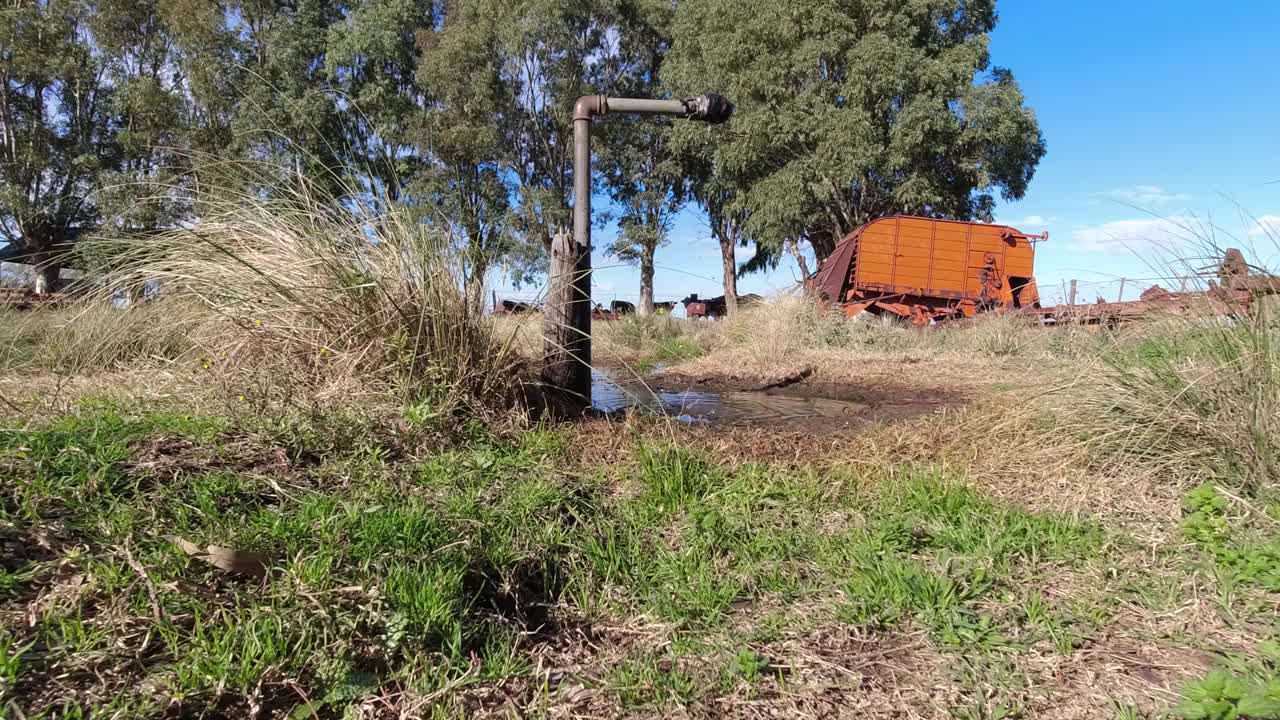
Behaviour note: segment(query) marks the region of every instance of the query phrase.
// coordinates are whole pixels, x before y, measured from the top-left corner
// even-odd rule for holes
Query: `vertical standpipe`
[[[728,121],[735,107],[725,98],[714,93],[680,100],[611,98],[601,95],[582,96],[575,104],[573,113],[574,151],[573,237],[558,234],[552,244],[549,290],[544,312],[544,356],[542,378],[544,384],[558,391],[566,402],[579,407],[589,406],[591,381],[591,246],[590,233],[591,211],[591,123],[594,118],[609,113],[674,116],[716,124]]]

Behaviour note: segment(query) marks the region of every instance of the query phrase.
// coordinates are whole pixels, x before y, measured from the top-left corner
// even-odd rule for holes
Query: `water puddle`
[[[634,380],[620,380],[598,370],[593,370],[592,403],[594,408],[604,413],[616,413],[629,410],[670,416],[679,421],[691,424],[745,424],[794,427],[827,427],[871,419],[872,404],[845,400],[739,391],[722,391],[694,388],[676,391]]]

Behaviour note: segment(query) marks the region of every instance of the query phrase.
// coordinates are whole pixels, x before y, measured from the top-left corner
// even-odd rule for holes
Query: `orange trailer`
[[[922,324],[949,318],[970,317],[981,311],[1002,312],[1020,308],[1038,308],[1040,303],[1033,273],[1034,242],[1048,239],[1048,233],[1032,236],[1008,226],[907,216],[890,216],[867,223],[843,238],[809,283],[812,289],[851,317],[863,312],[888,313]]]

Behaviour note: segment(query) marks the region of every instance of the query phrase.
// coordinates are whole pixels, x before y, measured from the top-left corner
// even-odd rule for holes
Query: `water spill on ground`
[[[945,398],[893,395],[876,389],[826,388],[827,393],[816,393],[811,390],[757,392],[715,387],[665,378],[647,380],[617,378],[596,369],[593,373],[592,404],[597,410],[609,414],[631,411],[665,415],[690,424],[739,424],[775,427],[779,429],[802,429],[827,430],[882,419],[899,419],[926,414],[941,406],[953,404]],[[822,397],[828,393],[837,397]]]

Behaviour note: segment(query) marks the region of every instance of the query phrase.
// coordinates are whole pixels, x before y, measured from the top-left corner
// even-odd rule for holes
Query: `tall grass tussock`
[[[1157,462],[1193,460],[1216,480],[1252,493],[1268,488],[1275,490],[1280,476],[1280,341],[1272,309],[1265,301],[1255,304],[1252,312],[1215,313],[1210,310],[1168,319],[1150,328],[1122,348],[1106,355],[1109,395],[1098,405],[1101,418],[1126,430],[1118,434],[1123,452]]]
[[[501,341],[476,305],[468,302],[445,234],[395,208],[376,211],[358,204],[332,202],[303,188],[274,200],[239,194],[228,200],[205,200],[206,209],[199,223],[150,236],[129,238],[104,286],[112,293],[156,299],[115,315],[124,335],[137,323],[161,323],[190,331],[193,359],[204,370],[216,370],[234,386],[238,375],[268,374],[272,383],[304,392],[320,401],[350,400],[354,392],[395,396],[408,404],[428,404],[445,413],[455,408],[477,415],[513,404],[520,361],[511,343]]]

